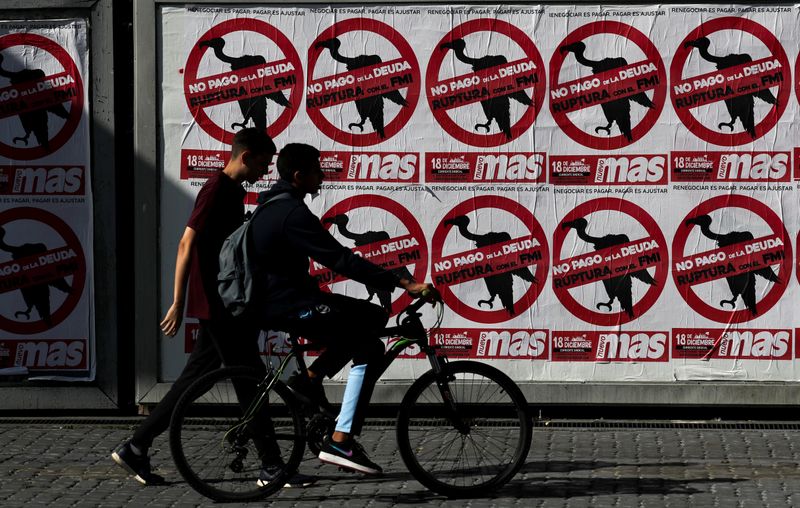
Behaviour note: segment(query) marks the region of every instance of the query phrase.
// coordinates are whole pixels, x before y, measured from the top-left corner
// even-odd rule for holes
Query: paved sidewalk
[[[800,506],[800,425],[781,430],[748,430],[697,428],[642,428],[536,427],[531,452],[521,473],[509,485],[488,498],[451,501],[428,492],[408,474],[395,447],[393,426],[372,426],[365,429],[362,443],[375,461],[384,466],[386,474],[378,480],[340,472],[308,455],[301,471],[320,476],[316,486],[302,490],[286,489],[264,502],[252,505],[283,507],[333,507],[340,508],[406,506],[480,507],[485,506],[564,507],[793,507]],[[164,436],[155,442],[153,459],[156,470],[171,482],[167,487],[141,487],[108,458],[112,449],[129,435],[133,426],[116,424],[6,424],[0,417],[0,506],[7,508],[22,506],[218,506],[191,490],[174,468]]]

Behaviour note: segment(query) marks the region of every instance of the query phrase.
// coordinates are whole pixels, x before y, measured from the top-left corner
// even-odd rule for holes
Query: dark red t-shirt
[[[220,317],[225,311],[217,291],[217,277],[219,270],[218,256],[224,240],[244,222],[244,206],[243,201],[246,193],[242,187],[220,170],[207,180],[197,196],[192,214],[186,225],[193,229],[197,235],[191,257],[188,284],[186,316],[200,319],[212,319]]]

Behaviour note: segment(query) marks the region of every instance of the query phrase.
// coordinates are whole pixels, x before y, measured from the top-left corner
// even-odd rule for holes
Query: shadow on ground
[[[500,489],[482,497],[472,495],[471,499],[515,498],[519,499],[588,497],[608,495],[636,495],[640,496],[693,495],[708,491],[707,485],[712,484],[745,482],[750,480],[743,478],[683,479],[643,478],[636,476],[620,476],[609,472],[609,475],[590,478],[577,478],[570,476],[550,475],[546,478],[515,479]],[[525,463],[520,473],[532,474],[539,473],[568,473],[576,471],[620,467],[660,468],[665,467],[691,467],[693,463],[685,462],[653,463],[622,463],[599,461],[537,461]],[[380,502],[415,505],[445,498],[417,484],[419,491],[386,495],[365,493],[362,497],[352,491],[346,495],[303,496],[304,501],[348,501],[373,499]],[[379,478],[369,478],[370,483],[401,482],[415,482],[413,476],[406,472],[387,473]],[[335,481],[340,484],[361,481],[361,477],[355,475],[349,478],[338,475],[319,475],[320,482]]]

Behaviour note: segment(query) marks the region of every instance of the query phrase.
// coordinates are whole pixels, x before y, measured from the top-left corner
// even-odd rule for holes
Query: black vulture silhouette
[[[718,124],[718,128],[728,127],[732,133],[737,117],[741,122],[744,129],[755,139],[754,97],[777,107],[778,101],[769,89],[759,91],[724,100],[726,107],[731,118],[731,122],[722,122]],[[753,61],[749,54],[729,54],[725,56],[716,56],[709,53],[708,49],[710,45],[710,40],[704,36],[698,39],[687,41],[683,47],[694,47],[698,49],[700,55],[703,59],[716,65],[719,70]]]
[[[744,303],[754,317],[758,315],[755,288],[755,274],[772,282],[781,283],[779,278],[769,266],[751,272],[734,275],[725,278],[733,297],[729,300],[720,300],[720,306],[730,305],[735,308],[737,296],[741,296]],[[707,215],[699,215],[686,220],[684,226],[700,225],[702,235],[715,241],[720,248],[755,239],[753,234],[748,231],[736,231],[723,234],[713,232],[710,228],[713,219]]]
[[[45,149],[49,149],[48,112],[64,119],[69,118],[69,113],[62,104],[57,104],[45,108],[19,113],[19,118],[25,132],[25,136],[13,138],[13,144],[22,141],[27,147],[30,134],[33,133],[39,145]],[[11,84],[15,85],[33,81],[37,81],[47,77],[42,69],[23,69],[19,71],[10,71],[3,68],[2,65],[4,58],[0,53],[0,76],[8,78]]]
[[[510,94],[492,98],[481,101],[482,108],[487,119],[486,123],[477,123],[474,128],[477,132],[481,127],[489,133],[492,120],[496,121],[499,128],[505,135],[507,139],[511,139],[510,98],[528,106],[533,104],[531,99],[524,91],[520,90]],[[478,58],[470,58],[465,54],[466,42],[462,39],[455,39],[440,45],[440,50],[453,49],[456,59],[471,66],[474,72],[507,63],[506,57],[502,55],[489,55]]]
[[[608,123],[606,126],[595,127],[595,132],[604,131],[609,135],[611,134],[611,126],[616,122],[620,131],[628,141],[633,141],[630,113],[630,100],[647,108],[655,108],[654,104],[644,92],[640,92],[627,97],[606,102],[601,104],[601,108]],[[615,58],[604,58],[600,60],[591,60],[585,57],[586,46],[582,41],[559,47],[560,53],[570,52],[574,53],[576,60],[580,64],[591,68],[592,73],[596,74],[628,65],[627,59],[621,57]]]
[[[65,293],[69,294],[72,290],[71,286],[62,278],[45,283],[33,285],[20,289],[27,308],[25,311],[19,311],[15,313],[15,319],[24,314],[26,319],[30,319],[30,312],[35,307],[41,319],[48,327],[51,326],[50,292],[49,287],[51,286]],[[43,253],[48,250],[45,244],[41,243],[28,243],[17,246],[8,245],[5,241],[6,230],[0,226],[0,250],[11,253],[12,259],[16,260]]]
[[[240,123],[236,122],[231,124],[231,128],[246,128],[251,118],[256,129],[266,130],[267,126],[266,110],[267,106],[266,99],[270,99],[277,104],[286,108],[292,107],[289,101],[279,90],[265,95],[237,100],[244,120]],[[244,55],[237,57],[226,55],[223,51],[226,42],[220,37],[198,42],[200,47],[208,47],[212,48],[216,57],[221,61],[230,65],[231,70],[238,70],[253,66],[266,64],[265,57],[258,55]]]
[[[403,107],[410,105],[398,89],[387,93],[356,100],[355,105],[360,118],[360,122],[350,123],[347,128],[352,129],[357,126],[362,133],[365,123],[368,118],[373,128],[381,138],[385,138],[384,123],[384,98]],[[351,71],[360,68],[377,64],[383,62],[379,55],[361,55],[354,57],[347,57],[338,52],[342,42],[336,37],[318,42],[315,46],[317,49],[327,48],[335,61],[345,64],[347,69]]]
[[[387,232],[381,231],[371,231],[360,233],[356,233],[346,229],[350,219],[344,214],[340,214],[333,217],[327,218],[323,220],[323,224],[335,224],[338,228],[339,232],[346,238],[353,240],[356,246],[361,246],[385,240],[389,240],[391,237]],[[378,289],[370,286],[366,286],[369,293],[367,300],[371,301],[373,296],[377,296],[380,305],[391,315],[392,309],[391,291]],[[397,277],[413,280],[413,276],[406,267],[401,267],[396,269],[391,270]]]
[[[602,280],[606,292],[610,300],[606,302],[601,302],[596,304],[597,309],[604,307],[611,311],[614,300],[618,299],[621,307],[629,317],[634,318],[632,295],[632,277],[649,285],[657,285],[657,281],[649,273],[646,269]],[[589,222],[584,218],[579,218],[562,224],[562,229],[571,228],[575,229],[580,239],[593,245],[595,250],[599,250],[626,243],[630,241],[628,236],[624,234],[610,234],[600,237],[592,237],[586,231]]]
[[[531,283],[538,284],[538,280],[526,266],[507,272],[488,276],[483,279],[490,295],[489,300],[478,300],[478,306],[486,304],[492,309],[495,297],[499,297],[501,303],[510,315],[515,315],[513,291],[513,275]],[[459,216],[443,221],[446,226],[456,226],[461,236],[468,240],[475,242],[476,248],[484,247],[508,241],[512,239],[510,234],[506,232],[491,232],[483,234],[472,233],[467,229],[471,219],[466,216]]]

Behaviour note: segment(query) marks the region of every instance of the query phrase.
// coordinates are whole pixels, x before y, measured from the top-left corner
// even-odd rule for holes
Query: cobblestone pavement
[[[575,426],[536,427],[532,448],[522,472],[501,490],[489,496],[470,500],[448,500],[430,493],[409,475],[394,445],[394,429],[389,426],[368,426],[361,441],[374,460],[385,467],[386,475],[377,479],[344,473],[308,455],[300,470],[320,477],[314,488],[285,490],[258,505],[282,507],[438,506],[611,507],[800,507],[800,425],[744,430],[729,428],[598,428]],[[155,470],[171,482],[165,487],[141,487],[110,460],[109,453],[131,433],[132,426],[111,423],[97,424],[32,423],[9,424],[0,419],[0,506],[7,508],[22,506],[211,506],[215,505],[195,492],[181,479],[172,462],[165,437],[158,438],[152,451]]]

